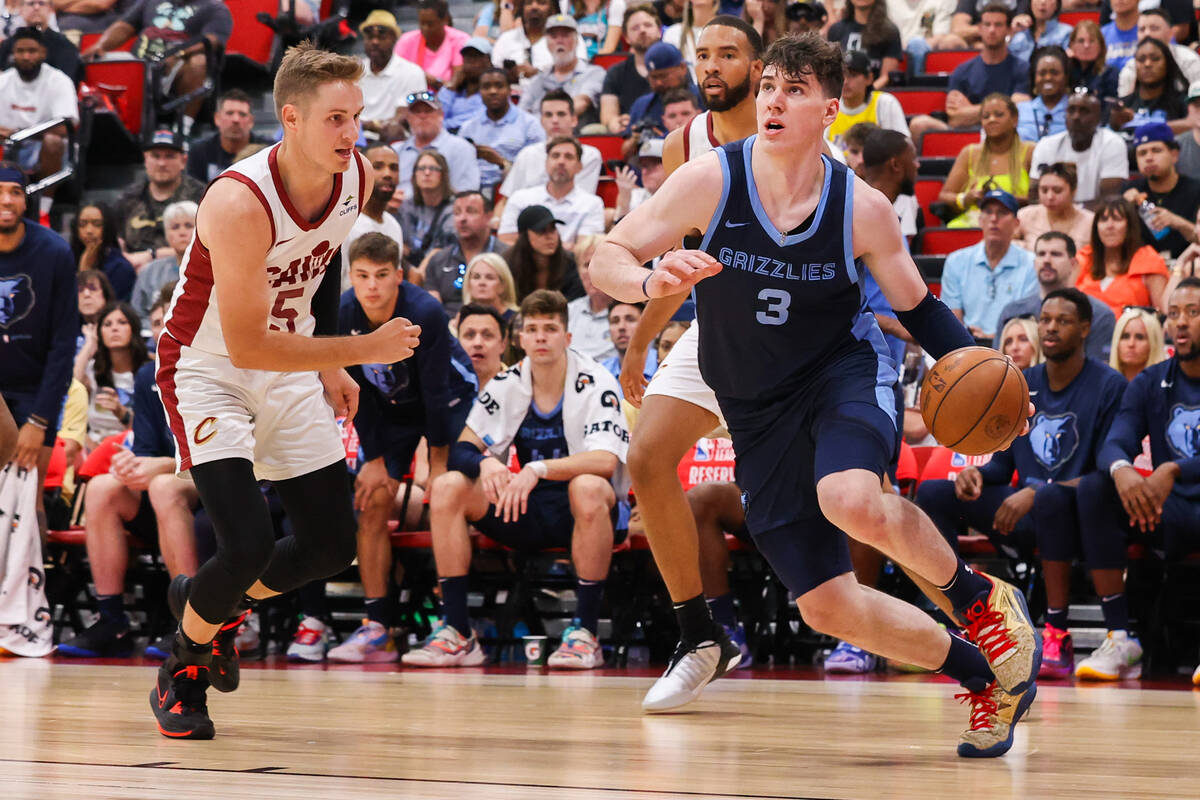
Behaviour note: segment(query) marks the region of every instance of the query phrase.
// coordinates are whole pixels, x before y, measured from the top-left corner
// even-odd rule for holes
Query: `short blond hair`
[[[516,310],[516,295],[514,279],[509,265],[501,255],[489,252],[485,252],[477,255],[471,259],[464,277],[462,289],[462,301],[464,305],[474,302],[469,289],[469,279],[476,266],[481,264],[491,267],[497,274],[501,281],[501,291],[500,300],[505,308]]]
[[[296,104],[323,84],[338,81],[357,83],[363,74],[363,64],[355,58],[320,49],[310,41],[305,41],[288,49],[275,76],[273,92],[277,117],[282,121],[282,107],[287,104]]]

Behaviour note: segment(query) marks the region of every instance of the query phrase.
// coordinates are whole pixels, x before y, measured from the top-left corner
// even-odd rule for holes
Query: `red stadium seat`
[[[85,33],[80,36],[79,49],[82,52],[100,40],[102,33]],[[114,49],[117,51],[126,52],[130,52],[137,40],[136,36]]]
[[[953,479],[967,466],[981,467],[991,461],[991,455],[977,456],[966,456],[952,451],[945,447],[938,446],[931,449],[921,470],[920,482],[931,480]]]
[[[1064,24],[1073,26],[1084,20],[1089,20],[1099,24],[1101,11],[1098,7],[1093,9],[1079,9],[1071,11],[1063,11],[1058,16],[1059,21]]]
[[[947,255],[957,250],[977,244],[982,239],[982,231],[977,228],[947,228],[941,227],[931,228],[927,227],[918,233],[919,244],[915,250],[918,254],[931,255]]]
[[[614,179],[606,177],[602,177],[598,184],[597,193],[603,201],[605,208],[615,208],[618,194],[618,187]]]
[[[128,131],[136,138],[141,135],[145,94],[145,77],[146,65],[142,60],[98,61],[85,65],[85,82],[103,91],[112,97],[117,109],[117,115]]]
[[[927,131],[922,138],[920,157],[942,157],[955,158],[968,145],[980,142],[981,135],[979,130],[970,130],[966,131]]]
[[[899,102],[906,116],[910,116],[944,111],[947,91],[941,88],[889,88],[887,91],[895,96]]]
[[[935,179],[918,179],[915,184],[915,196],[924,215],[926,226],[930,225],[939,219],[930,210],[931,204],[937,200],[943,185],[943,181]]]
[[[578,139],[582,145],[591,145],[600,151],[603,163],[609,160],[624,160],[621,150],[623,141],[622,137],[618,135],[595,135],[593,136],[582,136]]]
[[[591,63],[602,67],[606,70],[619,63],[623,62],[630,54],[627,52],[616,52],[607,54],[598,54],[591,59]]]
[[[256,15],[261,12],[274,16],[279,13],[279,0],[226,0],[233,19],[233,29],[226,45],[226,54],[238,56],[264,67],[271,63],[275,45],[275,32],[257,20]]]
[[[925,67],[925,72],[930,74],[951,73],[958,65],[979,55],[979,50],[967,49],[969,50],[952,50],[932,51],[926,56]]]

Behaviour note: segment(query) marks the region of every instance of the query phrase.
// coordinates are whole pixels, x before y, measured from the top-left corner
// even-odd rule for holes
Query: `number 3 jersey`
[[[880,370],[895,370],[873,315],[864,310],[860,281],[863,271],[853,257],[852,212],[854,173],[823,155],[824,181],[816,210],[796,231],[780,232],[769,219],[759,199],[751,167],[751,154],[756,135],[748,138],[716,149],[724,174],[723,193],[700,246],[723,265],[722,272],[695,285],[697,316],[700,321],[700,367],[703,378],[727,407],[727,401],[772,401],[795,391],[821,366],[831,363],[856,348],[871,347],[880,357]]]
[[[278,144],[239,162],[219,174],[212,182],[228,179],[239,181],[250,189],[262,205],[269,220],[273,239],[261,272],[245,275],[245,281],[267,280],[270,292],[269,329],[311,336],[316,325],[311,310],[312,299],[328,267],[356,220],[363,202],[364,162],[356,151],[348,170],[335,174],[329,202],[319,218],[311,222],[299,214],[286,193],[277,162]],[[196,233],[182,259],[179,281],[165,320],[165,330],[181,344],[217,355],[228,356],[220,324],[209,249]],[[241,221],[230,216],[215,235],[238,238]]]

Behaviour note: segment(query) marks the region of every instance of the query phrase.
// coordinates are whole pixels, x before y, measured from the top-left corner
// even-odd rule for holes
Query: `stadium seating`
[[[926,228],[918,233],[917,240],[914,244],[913,251],[923,255],[947,255],[957,250],[974,245],[982,239],[982,231],[977,228],[957,228],[935,227]]]
[[[938,157],[954,159],[968,145],[981,142],[981,132],[977,130],[967,130],[927,131],[922,138],[919,156],[923,158]]]
[[[979,55],[979,51],[972,49],[965,50],[945,50],[929,52],[926,57],[925,66],[925,74],[949,74],[960,64]]]
[[[905,114],[910,117],[920,114],[931,114],[935,112],[944,112],[947,90],[940,88],[904,88],[896,87],[887,90],[898,99]]]

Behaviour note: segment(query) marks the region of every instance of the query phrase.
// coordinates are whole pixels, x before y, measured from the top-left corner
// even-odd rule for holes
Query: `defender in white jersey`
[[[686,299],[684,295],[649,300],[626,353],[620,380],[627,400],[642,407],[630,443],[629,466],[649,543],[673,602],[682,635],[668,668],[643,699],[643,708],[650,711],[668,710],[695,700],[707,683],[734,668],[741,658],[739,648],[713,619],[707,605],[701,577],[697,527],[676,471],[680,460],[698,439],[723,424],[715,395],[701,377],[698,361],[698,326],[694,323],[674,346],[647,386],[636,359],[645,360],[646,349]],[[667,137],[662,158],[668,173],[720,145],[753,135],[757,129],[754,94],[762,71],[762,40],[752,26],[737,17],[717,15],[704,27],[697,40],[695,74],[710,109]]]
[[[200,204],[195,235],[184,257],[179,282],[159,340],[157,380],[177,446],[179,471],[189,472],[214,525],[218,552],[191,577],[177,576],[167,591],[171,609],[181,624],[170,656],[160,670],[149,700],[161,734],[174,738],[213,738],[214,729],[206,708],[206,688],[232,692],[240,678],[233,639],[251,601],[291,590],[344,569],[354,560],[356,528],[335,414],[354,415],[358,387],[342,368],[350,364],[391,363],[412,356],[420,329],[396,318],[366,336],[335,337],[340,273],[329,268],[373,187],[371,168],[354,149],[362,105],[360,62],[304,44],[289,50],[275,76],[274,100],[284,131],[283,142],[229,168],[213,182]],[[277,542],[258,484],[259,478],[271,480],[295,531]]]

